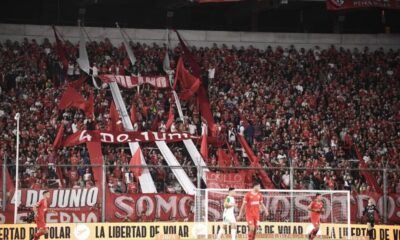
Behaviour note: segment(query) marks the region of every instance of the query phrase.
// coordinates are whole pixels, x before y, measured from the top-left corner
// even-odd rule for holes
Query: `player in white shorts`
[[[235,195],[235,189],[233,188],[229,188],[228,196],[225,198],[224,202],[223,223],[223,227],[220,228],[217,235],[217,240],[220,240],[225,231],[226,233],[227,231],[227,226],[230,225],[231,227],[231,239],[234,240],[236,239],[236,219],[234,214],[234,210],[237,205],[236,205],[234,197]]]

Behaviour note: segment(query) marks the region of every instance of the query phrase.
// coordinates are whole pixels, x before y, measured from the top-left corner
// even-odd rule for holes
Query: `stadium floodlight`
[[[263,196],[263,201],[269,212],[269,216],[261,216],[260,221],[259,234],[271,234],[266,230],[268,226],[275,226],[275,230],[274,234],[278,234],[279,238],[288,239],[297,239],[298,235],[303,235],[304,240],[313,228],[310,219],[310,213],[308,209],[309,204],[315,199],[317,193],[321,194],[325,212],[321,214],[321,227],[318,234],[323,239],[350,239],[350,191],[307,190],[281,190],[263,189],[259,191]],[[224,209],[224,200],[228,194],[228,189],[198,189],[196,193],[195,220],[198,226],[198,232],[213,237],[219,227],[222,223],[222,216]],[[235,209],[235,214],[237,218],[243,199],[244,195],[252,189],[236,189],[235,200],[237,206]],[[278,231],[278,228],[283,230],[286,226],[293,232]],[[238,224],[238,230],[242,229],[247,224]],[[244,219],[237,219],[238,223],[246,221]],[[303,229],[298,233],[292,231],[296,229]]]

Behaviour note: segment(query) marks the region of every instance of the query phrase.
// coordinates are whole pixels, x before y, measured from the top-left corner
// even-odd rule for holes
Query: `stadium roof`
[[[113,26],[117,20],[122,27],[143,28],[164,28],[168,26],[181,29],[208,30],[251,31],[284,32],[307,32],[328,33],[332,32],[351,33],[381,33],[387,31],[398,33],[400,29],[400,16],[399,11],[374,9],[339,12],[327,11],[324,0],[246,0],[235,2],[201,4],[192,0],[46,0],[34,0],[30,1],[16,0],[5,0],[0,9],[0,22],[9,23],[75,25],[78,18],[83,18],[86,26]]]

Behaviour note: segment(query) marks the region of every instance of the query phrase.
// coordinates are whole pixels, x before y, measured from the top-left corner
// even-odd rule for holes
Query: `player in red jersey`
[[[39,240],[41,236],[45,235],[47,233],[47,229],[45,219],[45,217],[49,203],[50,196],[50,192],[46,190],[43,193],[43,199],[38,202],[33,208],[33,210],[35,214],[35,220],[37,227],[37,232],[29,239],[34,240]]]
[[[320,214],[323,213],[324,213],[324,205],[322,201],[322,197],[321,194],[317,193],[315,198],[310,204],[308,207],[309,212],[310,210],[310,215],[311,223],[312,223],[314,227],[313,229],[308,236],[309,240],[313,240],[316,236],[319,230],[320,226]]]
[[[257,227],[259,223],[260,215],[260,206],[264,212],[264,213],[267,217],[269,215],[268,211],[263,202],[263,197],[261,193],[259,192],[260,190],[260,185],[259,183],[255,183],[252,190],[245,195],[240,211],[238,218],[241,219],[243,216],[243,212],[246,206],[246,220],[248,224],[249,228],[248,236],[248,240],[254,240],[256,236]]]

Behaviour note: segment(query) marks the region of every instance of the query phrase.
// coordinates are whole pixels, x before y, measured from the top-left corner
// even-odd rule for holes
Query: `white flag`
[[[136,58],[131,48],[122,31],[119,27],[118,27],[120,31],[121,35],[123,39],[123,43],[127,52],[129,58],[131,62],[132,66],[135,65],[136,61]]]
[[[80,33],[79,52],[79,57],[77,60],[77,62],[79,66],[85,73],[89,74],[90,66],[88,55],[86,47],[86,39],[83,32],[81,26],[80,29]]]
[[[183,122],[185,121],[184,118],[181,106],[177,93],[174,90],[172,91],[174,96],[175,102],[178,112],[179,115]]]

